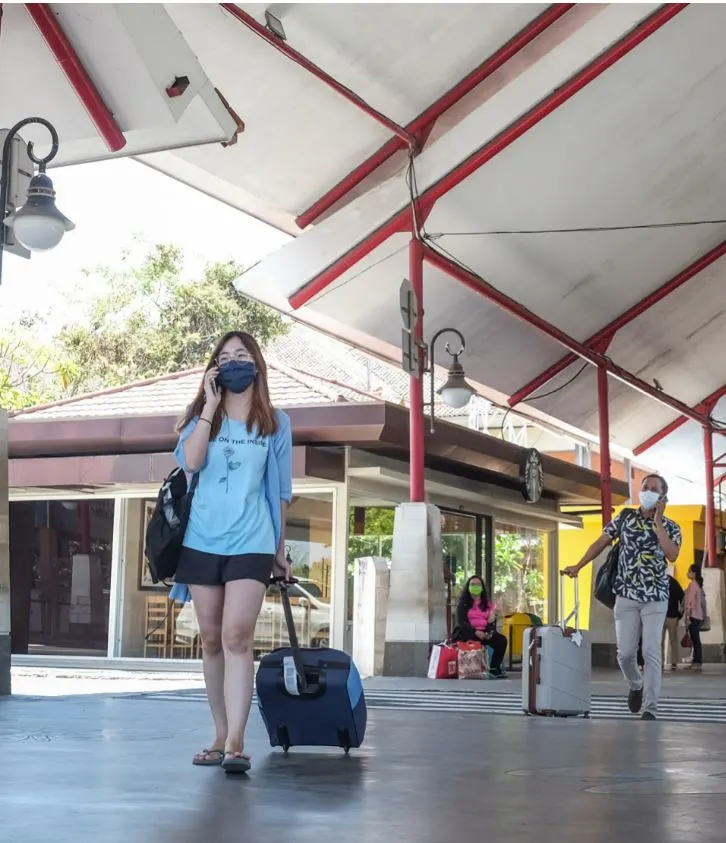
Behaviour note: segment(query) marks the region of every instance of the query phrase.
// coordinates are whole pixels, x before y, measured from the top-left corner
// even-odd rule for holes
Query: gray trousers
[[[643,689],[644,695],[643,710],[656,714],[660,694],[662,674],[662,643],[663,629],[667,611],[667,601],[647,603],[641,603],[618,596],[615,605],[614,612],[619,666],[631,690]],[[637,663],[637,655],[641,634],[644,666],[642,675]]]

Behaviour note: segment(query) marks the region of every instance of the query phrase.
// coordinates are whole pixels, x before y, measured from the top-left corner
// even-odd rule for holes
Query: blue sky
[[[43,313],[52,325],[61,324],[69,316],[69,302],[94,294],[93,279],[84,276],[82,271],[100,265],[119,266],[125,250],[141,256],[147,247],[158,242],[173,243],[183,248],[185,255],[185,273],[193,275],[208,262],[231,259],[248,266],[286,242],[288,236],[226,205],[130,159],[108,161],[56,169],[49,172],[54,181],[59,209],[76,224],[76,229],[66,234],[60,245],[50,252],[35,255],[28,261],[6,253],[0,290],[0,323],[13,323],[24,310]]]

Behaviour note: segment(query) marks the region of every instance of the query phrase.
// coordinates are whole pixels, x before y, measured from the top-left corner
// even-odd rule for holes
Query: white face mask
[[[659,493],[647,490],[645,490],[640,492],[640,503],[644,510],[648,511],[654,509],[661,497]]]

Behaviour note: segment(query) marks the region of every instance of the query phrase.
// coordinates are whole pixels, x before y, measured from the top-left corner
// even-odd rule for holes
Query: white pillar
[[[590,604],[590,612],[589,627],[592,646],[592,656],[593,666],[600,667],[617,668],[617,650],[614,619],[613,611],[604,606],[592,596]],[[592,563],[592,581],[594,586],[597,573],[605,562],[611,549],[607,547]]]
[[[353,624],[353,640],[352,653],[354,662],[363,676],[374,676],[383,674],[390,575],[388,561],[380,557],[365,557],[355,560],[354,587],[355,602]]]
[[[718,568],[707,568],[702,569],[708,613],[711,623],[711,627],[709,631],[701,633],[703,649],[704,662],[721,662],[724,654],[724,644],[726,640],[726,598],[724,582],[724,571]]]
[[[344,649],[347,614],[347,565],[349,504],[347,483],[337,485],[333,491],[333,527],[330,603],[330,646],[336,649]]]
[[[441,528],[440,513],[437,507],[423,503],[404,503],[397,507],[395,515],[384,667],[384,674],[391,676],[426,676],[431,646],[444,640],[446,632],[445,596],[441,544]]]
[[[110,592],[109,598],[108,645],[107,655],[109,659],[122,656],[122,644],[125,595],[124,590],[127,529],[127,501],[123,498],[117,496],[114,500],[114,514],[112,540],[111,573]]]

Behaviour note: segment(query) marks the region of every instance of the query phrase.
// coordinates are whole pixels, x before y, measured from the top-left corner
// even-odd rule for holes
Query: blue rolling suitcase
[[[299,647],[286,583],[277,580],[291,647],[277,649],[261,659],[256,678],[258,706],[269,735],[271,746],[281,746],[286,753],[292,746],[312,746],[341,747],[346,752],[361,745],[365,735],[367,711],[360,675],[350,656],[341,651],[327,648],[317,649]]]

